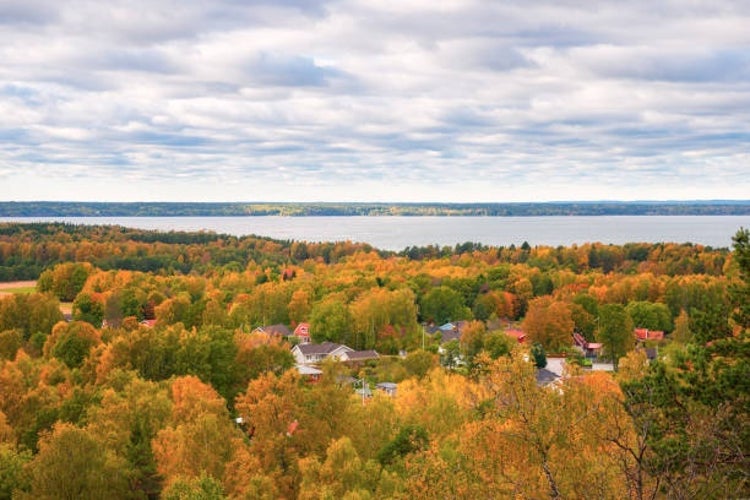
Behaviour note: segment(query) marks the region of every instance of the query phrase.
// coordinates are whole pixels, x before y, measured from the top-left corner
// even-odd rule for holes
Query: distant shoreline
[[[503,217],[534,216],[572,216],[655,215],[662,216],[677,215],[750,215],[750,200],[713,200],[709,201],[633,201],[538,202],[490,203],[357,203],[235,202],[131,202],[0,202],[0,217],[203,217],[280,216],[302,217],[309,216],[480,216]]]

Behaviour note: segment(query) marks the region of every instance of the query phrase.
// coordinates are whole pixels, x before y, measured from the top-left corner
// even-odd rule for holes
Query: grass
[[[0,287],[0,293],[13,294],[28,294],[32,293],[36,291],[36,286],[25,286],[23,287]]]

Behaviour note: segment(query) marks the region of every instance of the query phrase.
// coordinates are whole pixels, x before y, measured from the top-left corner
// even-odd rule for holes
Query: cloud
[[[10,0],[0,4],[0,170],[6,199],[82,199],[317,200],[486,201],[563,199],[714,198],[748,197],[750,182],[746,173],[750,132],[750,31],[750,7],[744,2],[619,2],[541,1],[537,2],[461,0],[444,1],[277,0],[171,0],[95,1]],[[127,189],[106,189],[126,181],[133,186]]]

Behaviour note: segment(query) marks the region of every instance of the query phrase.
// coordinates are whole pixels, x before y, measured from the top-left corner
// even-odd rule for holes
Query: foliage
[[[597,335],[598,340],[602,343],[605,355],[611,359],[616,368],[620,358],[633,348],[635,343],[633,329],[633,322],[623,306],[619,304],[606,304],[599,309],[600,313],[599,329]]]
[[[546,353],[542,345],[538,343],[534,343],[531,347],[530,351],[534,361],[535,366],[538,368],[545,368],[547,365]]]
[[[35,293],[0,297],[0,498],[421,498],[742,498],[750,496],[749,463],[750,372],[747,311],[750,264],[747,230],[735,235],[735,251],[674,243],[610,245],[591,243],[555,248],[529,245],[495,248],[469,243],[448,247],[411,248],[401,255],[374,251],[365,244],[288,242],[202,233],[164,233],[100,226],[45,224],[0,225],[0,279],[11,271],[42,273]],[[378,349],[382,358],[363,366],[327,361],[315,383],[297,372],[287,339],[253,329],[279,322],[292,329],[300,322],[310,323],[313,338]],[[580,369],[570,357],[565,377],[541,387],[535,378],[548,349],[570,350],[573,331],[604,343],[604,354],[619,364],[617,374]],[[672,332],[659,346],[658,360],[648,361],[644,349],[634,349],[634,325]],[[350,379],[398,383],[395,397],[378,391],[365,400],[355,394]],[[458,323],[460,338],[438,345],[439,335],[426,335],[431,319]],[[73,294],[73,321],[64,323],[58,297]],[[530,344],[518,344],[503,329],[524,327]]]
[[[574,327],[570,305],[565,302],[555,300],[548,296],[544,296],[531,300],[525,319],[522,324],[523,329],[532,341],[540,344],[546,349],[552,351],[559,351],[564,347],[570,345]]]

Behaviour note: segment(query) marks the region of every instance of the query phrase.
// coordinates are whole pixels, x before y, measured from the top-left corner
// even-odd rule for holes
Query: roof
[[[352,350],[345,345],[338,344],[331,342],[324,342],[321,344],[310,343],[306,344],[300,344],[294,347],[294,348],[299,350],[302,354],[307,356],[312,355],[322,355],[329,354],[340,348],[344,348],[348,350]]]
[[[309,323],[304,322],[300,322],[296,327],[294,331],[294,335],[300,337],[308,337],[310,336],[309,327],[310,327]]]
[[[322,371],[313,367],[306,365],[297,364],[295,367],[301,375],[306,376],[322,375]]]
[[[536,376],[536,380],[538,385],[546,385],[553,382],[559,378],[557,374],[545,368],[537,369]]]
[[[283,336],[285,337],[291,335],[291,333],[289,329],[286,325],[282,324],[273,324],[275,325],[270,325],[258,327],[257,330],[261,331],[268,334]]]
[[[644,328],[636,328],[634,331],[636,337],[641,340],[644,340],[648,338],[648,329]]]
[[[377,384],[376,383],[376,387],[382,389],[395,389],[397,388],[397,384],[392,382],[381,382]]]
[[[505,329],[505,334],[511,337],[516,339],[519,343],[523,341],[526,337],[526,333],[521,330],[517,329],[507,329],[506,331]]]
[[[460,340],[461,334],[459,330],[458,332],[458,329],[454,330],[442,331],[441,342],[443,343],[454,340]]]
[[[373,350],[365,350],[363,351],[354,351],[345,353],[348,360],[361,360],[376,359],[380,357],[377,352]]]
[[[664,331],[656,330],[650,330],[646,328],[637,328],[633,330],[635,335],[638,340],[664,340]]]

